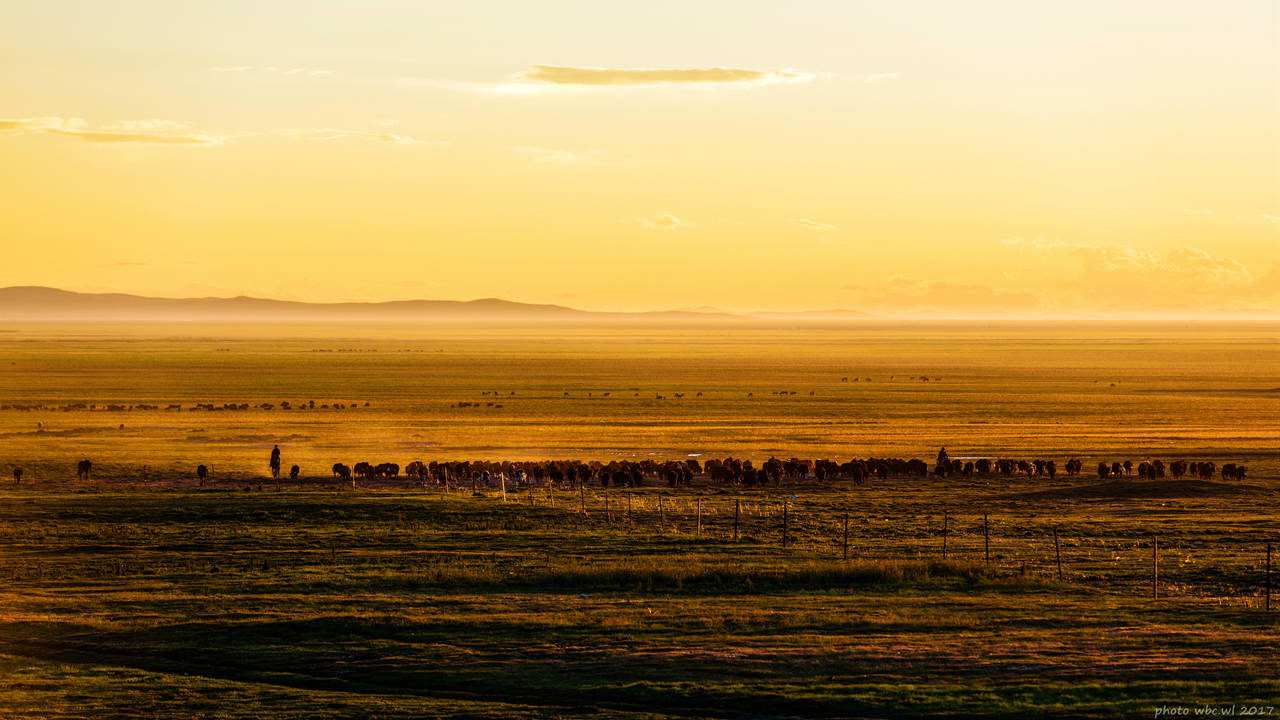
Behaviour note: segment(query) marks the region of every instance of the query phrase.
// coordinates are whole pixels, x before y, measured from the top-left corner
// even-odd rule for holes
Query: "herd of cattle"
[[[757,466],[750,461],[736,458],[674,461],[526,461],[481,462],[475,461],[432,462],[412,461],[403,468],[397,464],[360,462],[351,467],[341,463],[332,465],[332,476],[351,481],[396,478],[401,476],[424,483],[489,486],[499,483],[518,489],[529,486],[575,487],[589,485],[635,488],[652,481],[673,488],[689,486],[697,476],[714,485],[746,487],[776,485],[786,482],[849,480],[858,485],[871,478],[924,477],[931,473],[939,477],[1005,476],[1055,477],[1059,471],[1054,460],[977,459],[965,461],[948,459],[943,451],[932,469],[923,460],[892,458],[855,459],[842,463],[831,460],[770,459]],[[1150,460],[1135,465],[1132,461],[1097,464],[1098,478],[1137,476],[1141,479],[1196,477],[1202,479],[1212,479],[1219,470],[1213,461],[1172,461]],[[1244,480],[1247,467],[1229,462],[1219,468],[1223,480]],[[1065,475],[1081,475],[1084,463],[1075,458],[1064,463]]]
[[[932,469],[920,459],[880,458],[855,459],[841,463],[832,460],[778,459],[773,457],[757,466],[748,459],[722,459],[671,461],[517,461],[485,462],[481,461],[411,462],[402,469],[398,464],[359,462],[350,467],[339,462],[331,467],[333,477],[351,481],[404,477],[424,483],[483,486],[500,484],[516,489],[532,486],[575,487],[595,484],[603,487],[638,488],[651,481],[673,488],[689,486],[697,476],[714,485],[752,487],[813,480],[822,483],[847,479],[857,485],[871,478],[924,477],[931,473],[938,477],[1015,476],[1054,478],[1059,473],[1055,460],[976,459],[970,460],[949,459],[943,449]],[[1248,468],[1231,462],[1218,467],[1213,461],[1144,461],[1137,464],[1128,461],[1097,464],[1098,479],[1136,476],[1141,479],[1192,477],[1207,480],[1219,473],[1224,480],[1244,480]],[[1064,474],[1075,477],[1083,472],[1083,462],[1073,458],[1064,464]],[[89,480],[92,469],[91,460],[77,462],[77,479]],[[195,471],[201,485],[208,479],[209,468],[201,463]],[[279,457],[272,457],[272,477],[280,477]],[[295,463],[288,471],[289,479],[298,480],[301,470]],[[21,483],[23,469],[13,469],[14,483]]]

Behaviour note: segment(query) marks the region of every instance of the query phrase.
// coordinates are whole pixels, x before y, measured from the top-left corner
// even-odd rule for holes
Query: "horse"
[[[91,476],[91,472],[92,464],[90,460],[86,459],[77,462],[77,479],[89,480]]]

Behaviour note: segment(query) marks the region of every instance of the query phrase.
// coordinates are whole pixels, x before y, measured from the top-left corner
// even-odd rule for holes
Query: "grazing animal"
[[[20,484],[23,473],[22,468],[16,467],[13,470],[13,475],[15,484]]]
[[[344,464],[340,463],[335,463],[332,467],[332,472],[334,476],[349,480],[352,474],[351,468]]]
[[[203,464],[199,464],[196,469],[196,474],[199,480],[199,483],[202,487],[205,483],[207,478],[208,472],[207,467]]]
[[[90,480],[92,465],[91,460],[85,459],[78,462],[77,467],[77,479]]]
[[[291,480],[297,480],[300,473],[300,469],[297,464],[291,466],[289,475]]]
[[[278,445],[275,445],[271,453],[269,464],[273,480],[279,478],[281,464],[280,451]]]
[[[1110,466],[1105,462],[1099,462],[1097,470],[1098,476],[1101,480],[1107,478],[1110,474]]]

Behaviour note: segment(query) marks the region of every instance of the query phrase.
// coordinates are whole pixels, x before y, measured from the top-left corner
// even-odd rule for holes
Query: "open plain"
[[[407,329],[403,327],[7,326],[0,334],[0,650],[0,707],[7,718],[138,716],[275,717],[1152,717],[1162,707],[1277,705],[1277,613],[1266,611],[1266,546],[1279,543],[1280,349],[1272,326],[860,324],[852,326]],[[653,477],[641,488],[441,487],[397,477],[351,485],[332,478],[332,463],[467,460],[642,460],[897,457],[931,460],[941,445],[955,458],[1083,459],[1082,475],[803,480],[746,489],[699,478],[675,490]],[[1247,478],[1097,478],[1096,462],[1153,459],[1247,464]],[[301,477],[274,482],[265,472],[273,444]],[[76,479],[78,460],[93,459],[91,479]],[[197,463],[212,469],[205,486],[194,480]]]

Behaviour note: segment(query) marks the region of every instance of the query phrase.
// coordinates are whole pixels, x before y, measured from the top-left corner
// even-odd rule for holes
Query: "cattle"
[[[295,464],[291,466],[289,474],[290,479],[295,481],[298,479],[300,472],[299,466]]]
[[[23,473],[22,468],[18,467],[14,467],[13,472],[14,484],[20,484]]]
[[[1230,463],[1222,465],[1221,473],[1223,480],[1244,480],[1246,473],[1246,466]]]
[[[90,460],[85,459],[77,462],[77,479],[82,480],[89,480],[91,476],[92,464]]]
[[[1097,470],[1098,476],[1101,480],[1109,477],[1111,470],[1110,466],[1105,462],[1099,462]]]
[[[196,474],[201,486],[205,484],[208,474],[208,470],[207,466],[203,464],[198,464],[196,470]]]
[[[352,472],[351,468],[344,464],[340,463],[335,463],[332,467],[332,472],[334,476],[344,479],[348,479],[352,477]]]

